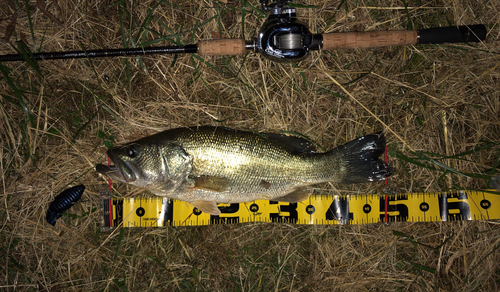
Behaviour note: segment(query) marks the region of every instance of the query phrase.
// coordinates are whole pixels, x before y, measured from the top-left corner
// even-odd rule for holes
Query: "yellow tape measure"
[[[415,193],[391,195],[349,195],[345,196],[313,195],[308,200],[297,203],[288,203],[260,200],[248,203],[226,204],[219,204],[222,215],[215,216],[200,212],[189,203],[160,197],[144,198],[102,198],[102,214],[103,229],[111,229],[118,226],[127,227],[196,226],[218,224],[231,224],[251,222],[282,222],[298,224],[361,224],[383,222],[422,222],[468,220],[483,220],[500,219],[500,196],[486,191],[458,191],[445,193]]]

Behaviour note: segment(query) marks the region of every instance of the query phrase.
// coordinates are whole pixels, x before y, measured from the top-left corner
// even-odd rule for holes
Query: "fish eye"
[[[128,157],[133,158],[136,156],[136,150],[134,148],[130,147],[129,147],[125,149],[125,153]]]

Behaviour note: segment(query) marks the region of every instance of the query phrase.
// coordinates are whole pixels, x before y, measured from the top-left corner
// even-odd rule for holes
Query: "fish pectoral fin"
[[[221,213],[217,206],[217,203],[213,201],[194,201],[189,203],[193,204],[192,205],[201,211],[208,214],[213,215],[220,215]]]
[[[205,175],[201,175],[199,176],[190,176],[189,178],[193,183],[193,188],[197,189],[201,189],[210,191],[219,192],[223,192],[229,189],[229,179],[224,177],[211,176]]]
[[[308,199],[311,194],[312,194],[313,190],[311,187],[306,186],[304,187],[300,187],[296,188],[291,192],[284,196],[276,198],[273,198],[272,201],[286,202],[293,203],[300,202],[305,200]]]

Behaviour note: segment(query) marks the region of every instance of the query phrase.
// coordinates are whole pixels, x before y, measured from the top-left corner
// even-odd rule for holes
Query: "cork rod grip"
[[[215,40],[202,41],[198,43],[198,53],[203,56],[213,56],[234,55],[242,55],[246,53],[245,44],[245,39],[217,39]]]
[[[363,48],[382,47],[399,45],[416,44],[418,40],[418,36],[417,31],[407,30],[409,31],[383,31],[361,32],[330,33],[323,34],[323,45],[322,49],[326,50],[339,49],[350,49]]]

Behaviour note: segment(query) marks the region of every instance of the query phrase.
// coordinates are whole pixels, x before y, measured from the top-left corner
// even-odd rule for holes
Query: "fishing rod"
[[[260,30],[256,39],[249,41],[242,39],[221,39],[201,41],[196,44],[173,46],[109,49],[80,51],[54,52],[27,54],[27,57],[39,60],[89,58],[125,56],[135,56],[157,54],[197,53],[203,56],[214,56],[243,55],[249,52],[259,53],[269,59],[279,62],[294,62],[302,60],[308,57],[310,51],[317,50],[353,49],[382,47],[402,45],[480,42],[486,38],[487,31],[485,25],[456,26],[432,28],[417,30],[352,32],[312,34],[306,26],[298,21],[296,15],[296,9],[288,5],[292,0],[275,0],[271,3],[267,0],[260,0],[263,11],[270,14]],[[20,54],[10,54],[8,55],[0,55],[0,62],[15,61],[21,61],[25,58]]]

